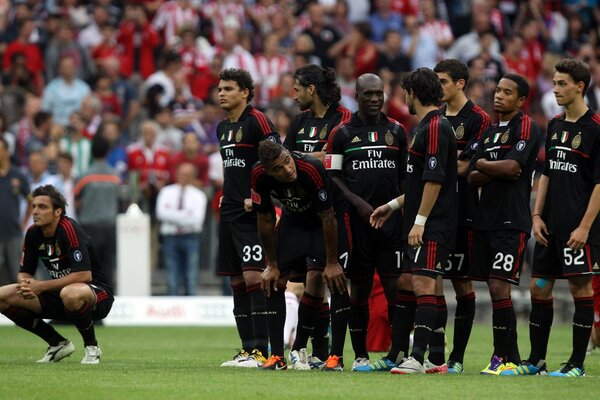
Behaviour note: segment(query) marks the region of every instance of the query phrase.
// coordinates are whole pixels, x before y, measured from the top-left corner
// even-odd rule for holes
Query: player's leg
[[[93,320],[93,311],[96,301],[96,297],[94,292],[88,284],[80,283],[76,283],[64,287],[60,292],[60,298],[64,305],[65,311],[70,320],[72,320],[83,340],[85,351],[84,357],[82,361],[83,364],[98,364],[102,353],[98,347]]]
[[[259,367],[266,370],[282,370],[287,369],[287,364],[285,360],[284,349],[284,330],[286,315],[285,292],[288,278],[287,275],[288,271],[282,270],[279,281],[277,283],[277,290],[271,289],[270,296],[266,298],[266,309],[268,314],[267,318],[268,334],[271,347],[271,356]]]
[[[406,356],[407,358],[410,345],[410,334],[413,329],[415,318],[416,306],[417,306],[415,293],[412,284],[412,273],[403,273],[398,279],[398,291],[396,303],[392,321],[392,341],[390,350],[385,358],[391,361],[395,364],[402,361]]]
[[[443,280],[441,276],[436,278],[435,296],[436,294],[436,317],[431,336],[429,345],[428,364],[429,367],[426,372],[431,373],[447,372],[447,366],[445,363],[445,331],[448,317],[447,308],[443,291]]]
[[[359,277],[354,274],[352,274],[350,296],[350,310],[348,320],[348,325],[353,349],[355,356],[355,360],[362,359],[369,359],[366,342],[368,325],[370,316],[369,309],[369,298],[373,283],[372,274],[373,269],[369,268],[368,276],[363,276]],[[355,260],[352,262],[359,262]],[[364,270],[365,268],[361,265]]]
[[[60,334],[50,325],[45,322],[42,318],[42,307],[39,296],[33,299],[23,299],[18,292],[16,284],[7,285],[0,288],[0,312],[12,321],[18,326],[36,335],[48,343],[48,348],[47,352],[40,362],[57,362],[71,354],[74,350],[73,344]]]

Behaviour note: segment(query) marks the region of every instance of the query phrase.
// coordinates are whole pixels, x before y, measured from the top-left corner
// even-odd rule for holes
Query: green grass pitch
[[[38,365],[34,361],[42,357],[46,345],[29,333],[14,327],[0,327],[0,400],[23,399],[144,399],[345,399],[529,399],[598,399],[600,395],[600,350],[596,350],[586,361],[587,377],[574,379],[543,377],[502,377],[482,376],[478,373],[487,363],[491,350],[491,326],[476,324],[465,358],[466,373],[462,375],[395,376],[388,373],[361,374],[348,371],[353,356],[348,339],[346,350],[347,364],[345,372],[299,371],[266,371],[232,368],[219,368],[219,364],[232,356],[239,341],[234,328],[148,328],[100,327],[96,331],[104,355],[99,366],[79,364],[83,354],[81,340],[74,328],[61,326],[57,328],[76,344],[76,353],[57,364]],[[570,355],[571,331],[570,326],[556,326],[552,332],[548,362],[552,371]],[[527,327],[522,323],[518,334],[522,357],[527,357],[529,350]],[[380,354],[371,354],[372,359],[378,358]]]

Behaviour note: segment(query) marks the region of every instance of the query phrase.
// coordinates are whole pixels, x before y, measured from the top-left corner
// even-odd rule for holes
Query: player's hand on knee
[[[268,266],[261,274],[261,288],[267,297],[270,297],[272,287],[274,292],[278,291],[277,286],[279,279],[279,269]]]
[[[545,223],[539,215],[535,215],[532,219],[532,228],[533,234],[537,242],[541,245],[547,247],[548,245],[548,239],[547,241],[548,232],[547,227]]]
[[[326,285],[329,287],[330,291],[337,291],[342,294],[346,289],[345,275],[342,268],[338,262],[334,264],[329,264],[324,268],[323,275],[323,279]]]

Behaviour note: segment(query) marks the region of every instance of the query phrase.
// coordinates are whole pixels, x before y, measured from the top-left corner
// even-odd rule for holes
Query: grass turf
[[[41,365],[34,362],[43,355],[45,344],[29,333],[15,327],[0,327],[0,399],[79,399],[83,398],[106,399],[256,399],[266,398],[301,399],[383,399],[387,398],[428,399],[442,398],[447,399],[523,398],[532,399],[598,398],[600,391],[600,349],[586,359],[586,378],[575,379],[543,377],[499,377],[479,375],[479,371],[487,364],[491,350],[491,326],[475,325],[465,359],[466,373],[461,375],[446,375],[400,376],[383,373],[360,374],[349,372],[353,355],[347,339],[345,372],[300,371],[264,371],[236,368],[219,368],[220,363],[232,356],[239,341],[234,328],[146,328],[100,327],[96,331],[104,355],[99,366],[79,364],[83,354],[81,339],[75,329],[61,326],[57,329],[71,339],[76,346],[76,353],[59,363]],[[570,356],[571,328],[565,325],[553,327],[548,358],[549,369],[554,370]],[[527,357],[529,350],[527,327],[522,325],[519,334],[522,356]],[[372,354],[371,359],[377,359],[380,355]]]

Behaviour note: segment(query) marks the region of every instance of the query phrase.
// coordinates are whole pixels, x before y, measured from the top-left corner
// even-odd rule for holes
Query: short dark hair
[[[439,73],[445,73],[455,82],[461,79],[465,80],[465,86],[468,82],[469,76],[469,71],[467,65],[460,61],[455,59],[444,59],[437,64],[434,68],[434,72]]]
[[[62,216],[66,215],[66,209],[67,203],[63,195],[52,185],[44,185],[35,189],[32,193],[33,198],[40,196],[48,196],[51,200],[53,210],[60,209],[62,210],[61,215]]]
[[[297,69],[294,73],[293,78],[299,82],[303,87],[307,87],[313,84],[316,88],[317,94],[323,103],[328,106],[339,103],[341,99],[341,90],[337,82],[336,74],[334,69],[330,67],[323,67],[313,64],[309,64]]]
[[[270,140],[264,140],[259,143],[258,151],[258,155],[260,162],[264,167],[268,166],[270,162],[276,160],[285,149],[282,145]]]
[[[233,81],[237,83],[241,90],[249,90],[248,101],[249,103],[254,96],[254,85],[253,80],[249,72],[242,69],[230,68],[222,71],[219,76],[219,79],[225,81]]]
[[[107,155],[110,148],[110,143],[102,133],[101,135],[101,131],[95,134],[92,140],[91,152],[94,159],[104,159]]]
[[[66,151],[60,151],[57,156],[59,159],[63,159],[73,163],[74,160],[72,154]]]
[[[584,97],[590,83],[591,77],[590,69],[588,64],[583,61],[579,59],[569,58],[565,58],[557,63],[555,66],[556,71],[562,73],[568,74],[574,81],[575,83],[582,82],[584,83],[584,89],[582,95]]]
[[[511,73],[507,74],[506,74],[501,78],[503,79],[507,79],[511,80],[517,84],[517,91],[519,98],[523,97],[527,98],[529,94],[529,85],[526,79],[521,76],[517,74]]]
[[[443,95],[443,90],[439,79],[436,73],[430,69],[425,67],[421,67],[409,73],[403,77],[402,86],[405,90],[410,92],[417,97],[423,106],[427,106],[431,105],[436,106],[440,106]]]
[[[38,112],[34,114],[33,121],[34,126],[38,128],[44,123],[48,121],[52,118],[52,114],[48,112],[44,111],[38,111]]]

